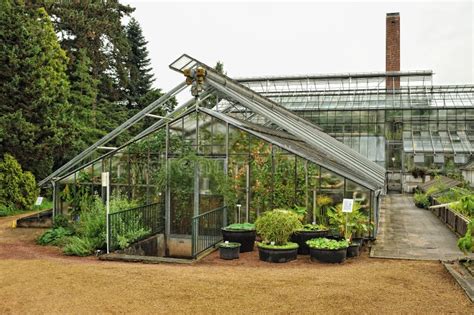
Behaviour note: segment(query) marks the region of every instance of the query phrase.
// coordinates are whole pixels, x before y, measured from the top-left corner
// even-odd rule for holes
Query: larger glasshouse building
[[[307,208],[308,221],[319,222],[323,207],[338,204],[345,198],[357,200],[372,226],[370,237],[376,237],[381,196],[390,190],[410,192],[416,184],[412,170],[422,168],[438,172],[460,168],[470,162],[472,153],[471,141],[474,136],[474,85],[433,86],[432,71],[400,71],[400,19],[398,14],[387,14],[386,72],[288,76],[267,76],[248,78],[230,78],[188,55],[183,55],[171,64],[170,68],[183,74],[184,81],[43,180],[40,185],[54,187],[54,214],[69,211],[85,193],[106,196],[101,173],[109,172],[110,195],[121,194],[136,202],[138,208],[108,215],[110,248],[118,246],[113,230],[119,228],[121,217],[140,211],[141,219],[147,222],[150,234],[160,235],[164,256],[194,256],[220,240],[220,228],[230,222],[239,221],[253,222],[260,214],[270,209],[292,207],[297,205]],[[181,103],[164,116],[156,114],[180,93],[191,93],[189,101]]]

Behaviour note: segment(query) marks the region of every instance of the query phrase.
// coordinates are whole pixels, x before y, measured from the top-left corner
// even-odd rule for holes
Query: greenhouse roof
[[[210,109],[200,108],[199,110],[209,115],[226,122],[233,126],[280,147],[287,151],[292,153],[317,164],[355,182],[374,190],[373,186],[367,185],[364,174],[361,174],[350,168],[346,165],[341,163],[336,159],[329,155],[325,154],[325,152],[317,147],[314,147],[297,138],[287,133],[258,125],[217,112]]]
[[[385,169],[324,132],[318,127],[268,98],[229,78],[217,72],[208,66],[187,55],[183,55],[170,65],[171,69],[183,73],[187,69],[195,69],[199,66],[207,70],[205,78],[201,84],[199,96],[177,106],[175,110],[164,117],[158,116],[152,113],[164,105],[179,93],[188,87],[185,82],[181,83],[108,134],[41,181],[40,186],[64,177],[85,166],[94,163],[108,155],[113,154],[125,146],[144,137],[154,131],[165,126],[170,121],[199,108],[209,106],[205,100],[212,96],[216,96],[220,99],[225,99],[229,103],[249,111],[238,120],[234,118],[233,123],[238,124],[252,132],[267,137],[271,142],[279,143],[291,151],[317,163],[336,173],[344,176],[363,186],[372,190],[383,190],[385,186]],[[92,160],[94,156],[103,153],[104,146],[133,125],[145,118],[155,120],[151,125],[135,135],[130,134],[124,143]],[[229,107],[212,104],[216,116],[220,112],[222,118],[230,121],[232,118],[225,114]],[[269,133],[265,126],[270,126],[280,130]],[[256,124],[261,124],[258,128]]]
[[[437,108],[441,109],[460,108],[474,108],[474,85],[457,85],[453,86],[428,86],[402,87],[399,89],[388,90],[384,88],[358,89],[322,90],[310,90],[296,89],[289,91],[265,91],[257,89],[260,94],[267,97],[291,110],[297,111],[316,110],[360,110],[383,109],[424,109]]]
[[[435,155],[447,153],[450,154],[467,154],[472,155],[474,152],[474,144],[471,144],[468,136],[465,131],[405,131],[403,134],[403,145],[405,153],[411,153],[415,154],[420,153],[426,153]]]

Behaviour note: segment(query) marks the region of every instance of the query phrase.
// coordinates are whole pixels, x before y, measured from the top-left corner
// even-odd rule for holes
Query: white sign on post
[[[351,213],[353,210],[353,206],[354,200],[352,199],[343,199],[342,212],[349,213]]]
[[[42,203],[43,199],[44,198],[40,196],[38,197],[37,198],[37,199],[35,203],[35,206],[40,206]]]
[[[101,179],[102,187],[107,187],[109,182],[109,172],[103,172],[101,175]]]

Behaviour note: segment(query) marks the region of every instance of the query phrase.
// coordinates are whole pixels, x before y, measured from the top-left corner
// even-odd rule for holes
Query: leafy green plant
[[[342,204],[338,204],[337,206],[332,208],[328,210],[327,215],[328,215],[330,224],[334,227],[338,229],[339,233],[344,236],[346,240],[351,240],[353,233],[358,234],[365,234],[372,228],[368,221],[368,217],[360,211],[361,207],[359,203],[354,203],[352,212],[348,213],[342,212]]]
[[[474,194],[470,194],[465,196],[460,199],[460,203],[462,211],[462,213],[466,214],[469,217],[473,217],[474,215]]]
[[[326,195],[318,195],[316,198],[316,205],[317,205],[315,209],[313,209],[313,221],[318,223],[321,224],[327,224],[327,217],[326,213],[328,208],[332,203],[333,205],[333,200],[330,196]]]
[[[255,223],[256,229],[266,243],[273,243],[278,246],[286,244],[291,234],[303,227],[296,214],[290,211],[281,209],[275,209],[275,210],[266,212],[257,219]]]
[[[305,217],[307,213],[307,208],[302,206],[295,205],[294,207],[290,209],[293,212],[297,215],[300,222],[303,222]]]
[[[280,249],[278,250],[286,249],[290,250],[291,249],[296,249],[300,246],[297,243],[289,242],[283,245],[274,245],[262,242],[261,242],[257,244],[260,248],[269,249]]]
[[[67,255],[82,256],[86,256],[91,255],[96,247],[96,240],[92,240],[86,237],[86,238],[75,236],[73,236],[69,241],[67,245],[64,247],[63,252]]]
[[[298,231],[324,231],[328,230],[327,226],[326,226],[322,224],[307,224],[303,225],[303,226],[301,230]]]
[[[428,197],[426,194],[420,192],[416,192],[413,197],[415,205],[419,208],[427,208],[430,204]]]
[[[37,243],[40,245],[52,245],[59,246],[63,245],[67,242],[67,238],[73,235],[74,233],[75,232],[70,229],[69,229],[62,227],[55,227],[57,228],[50,229],[48,230],[37,239]]]
[[[223,242],[219,244],[219,247],[222,248],[236,248],[241,246],[241,244],[240,243],[232,242]]]
[[[349,244],[347,240],[340,240],[340,241],[324,238],[315,238],[317,239],[313,239],[306,241],[306,244],[311,248],[318,249],[337,250],[341,249],[348,248]]]
[[[457,244],[458,248],[466,254],[473,252],[474,252],[474,244],[473,240],[474,228],[474,220],[471,220],[468,224],[466,234],[458,240]]]
[[[241,230],[248,231],[255,230],[255,224],[249,223],[233,223],[235,224],[231,224],[224,228],[227,230],[232,230],[237,231]]]
[[[71,226],[71,225],[66,215],[58,214],[53,218],[53,223],[52,227],[53,229],[61,227],[66,228],[70,228]]]

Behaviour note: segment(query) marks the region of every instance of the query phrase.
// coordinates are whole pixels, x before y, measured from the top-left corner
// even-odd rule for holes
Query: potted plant
[[[291,236],[291,241],[297,243],[299,246],[298,250],[298,254],[303,255],[309,255],[309,248],[306,242],[311,239],[323,237],[327,236],[328,232],[328,228],[321,224],[317,224],[313,223],[311,224],[304,224],[302,228],[294,232]]]
[[[219,244],[219,250],[220,258],[225,260],[229,260],[238,259],[241,245],[240,243],[232,242],[225,241],[225,242]]]
[[[302,228],[294,232],[291,236],[290,241],[299,244],[298,250],[298,254],[303,255],[309,255],[309,248],[305,241],[315,238],[327,236],[328,229],[324,225],[314,222],[311,224],[304,224]],[[303,223],[307,213],[307,207],[296,206],[290,210],[297,215],[299,220]]]
[[[280,263],[291,261],[297,258],[297,251],[299,247],[297,243],[289,242],[290,235],[296,231],[301,229],[302,225],[295,213],[287,210],[277,209],[272,211],[266,212],[257,219],[255,225],[257,231],[262,238],[262,242],[258,243],[257,244],[260,260],[269,262]]]
[[[346,258],[347,253],[347,249],[349,245],[348,241],[344,240],[336,240],[324,238],[315,238],[317,239],[308,240],[307,243],[310,249],[310,255],[311,261],[318,261],[326,263],[342,263]]]
[[[339,233],[349,244],[347,250],[347,257],[355,257],[359,255],[360,249],[362,242],[359,240],[353,240],[353,234],[358,234],[360,235],[368,231],[367,217],[362,213],[360,211],[360,204],[356,202],[354,204],[352,212],[346,213],[342,212],[342,204],[338,204],[337,206],[333,208],[328,211],[329,220],[330,224],[337,229]]]
[[[256,237],[255,225],[250,223],[235,223],[221,229],[224,241],[239,243],[241,244],[240,248],[240,252],[248,252],[253,251]]]

